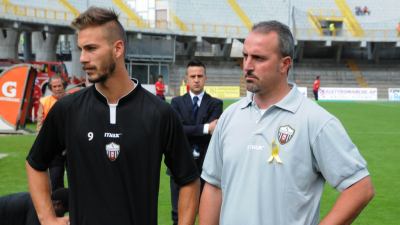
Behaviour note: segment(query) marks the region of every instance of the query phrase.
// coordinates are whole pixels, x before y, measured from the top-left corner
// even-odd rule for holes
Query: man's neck
[[[114,104],[118,103],[119,99],[131,92],[134,89],[135,85],[133,81],[129,78],[128,73],[126,70],[125,71],[121,71],[121,73],[116,72],[109,78],[104,82],[100,82],[95,84],[96,89],[100,92],[106,97],[108,103],[110,104]]]

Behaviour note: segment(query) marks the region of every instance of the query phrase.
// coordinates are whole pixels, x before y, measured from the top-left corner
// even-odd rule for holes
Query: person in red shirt
[[[316,78],[313,84],[313,90],[314,96],[316,101],[318,101],[318,93],[320,86],[320,76],[316,76]]]
[[[163,81],[163,76],[161,75],[158,76],[158,81],[155,83],[156,95],[161,99],[165,101],[165,94],[164,96],[165,90],[165,85]]]

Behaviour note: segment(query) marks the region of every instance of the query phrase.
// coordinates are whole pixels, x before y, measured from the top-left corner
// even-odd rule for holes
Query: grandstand
[[[316,75],[321,75],[322,86],[331,87],[378,87],[378,99],[388,99],[387,88],[400,88],[400,74],[398,66],[400,59],[400,39],[395,27],[400,21],[397,10],[400,6],[400,1],[384,0],[378,2],[371,0],[300,0],[296,1],[288,0],[213,0],[196,1],[192,0],[84,0],[2,0],[0,4],[0,26],[4,32],[15,32],[24,34],[39,31],[60,35],[58,46],[65,46],[57,49],[57,58],[72,59],[72,65],[78,63],[72,54],[74,49],[59,51],[72,46],[69,42],[74,39],[67,37],[74,33],[68,26],[74,17],[92,5],[111,8],[120,13],[121,22],[127,30],[128,44],[126,61],[130,74],[145,84],[152,84],[158,74],[162,73],[168,85],[169,95],[177,95],[183,78],[187,61],[192,58],[199,58],[206,62],[209,79],[207,84],[219,86],[235,86],[240,85],[241,70],[240,65],[241,44],[252,24],[260,21],[273,19],[288,24],[296,38],[295,64],[289,78],[304,87],[310,87]],[[16,40],[0,40],[0,48],[10,52],[10,47]],[[368,6],[370,15],[357,15],[355,8]],[[134,8],[144,2],[148,3],[146,10]],[[328,28],[330,24],[334,24],[335,32],[330,32]],[[19,54],[23,55],[22,50],[27,48],[20,43]]]

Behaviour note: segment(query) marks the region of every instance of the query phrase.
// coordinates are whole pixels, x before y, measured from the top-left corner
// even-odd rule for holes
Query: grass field
[[[400,104],[396,103],[378,102],[322,102],[319,104],[325,108],[340,119],[354,142],[358,147],[368,163],[369,170],[375,187],[376,195],[373,200],[357,219],[354,224],[377,225],[396,225],[400,224],[400,146]],[[26,176],[24,168],[24,160],[29,149],[35,137],[34,135],[25,135],[23,136],[0,136],[0,153],[6,153],[8,156],[0,160],[0,196],[11,193],[23,191],[27,191],[27,187]],[[165,167],[162,167],[159,203],[159,225],[165,225],[170,224],[169,180],[165,173]],[[334,202],[338,193],[327,185],[326,186],[321,205],[321,218],[327,212]],[[228,105],[233,101],[225,101],[224,106]]]

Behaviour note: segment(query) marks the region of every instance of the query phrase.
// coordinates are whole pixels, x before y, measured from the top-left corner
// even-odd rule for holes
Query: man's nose
[[[243,61],[243,69],[245,72],[254,70],[253,59],[252,61],[251,57],[246,57],[248,58],[244,58]]]
[[[251,71],[254,71],[254,65],[253,67],[252,63],[244,63],[243,66],[243,70],[245,74],[251,73]]]
[[[88,62],[88,57],[84,50],[82,50],[80,56],[80,62],[83,63]]]

